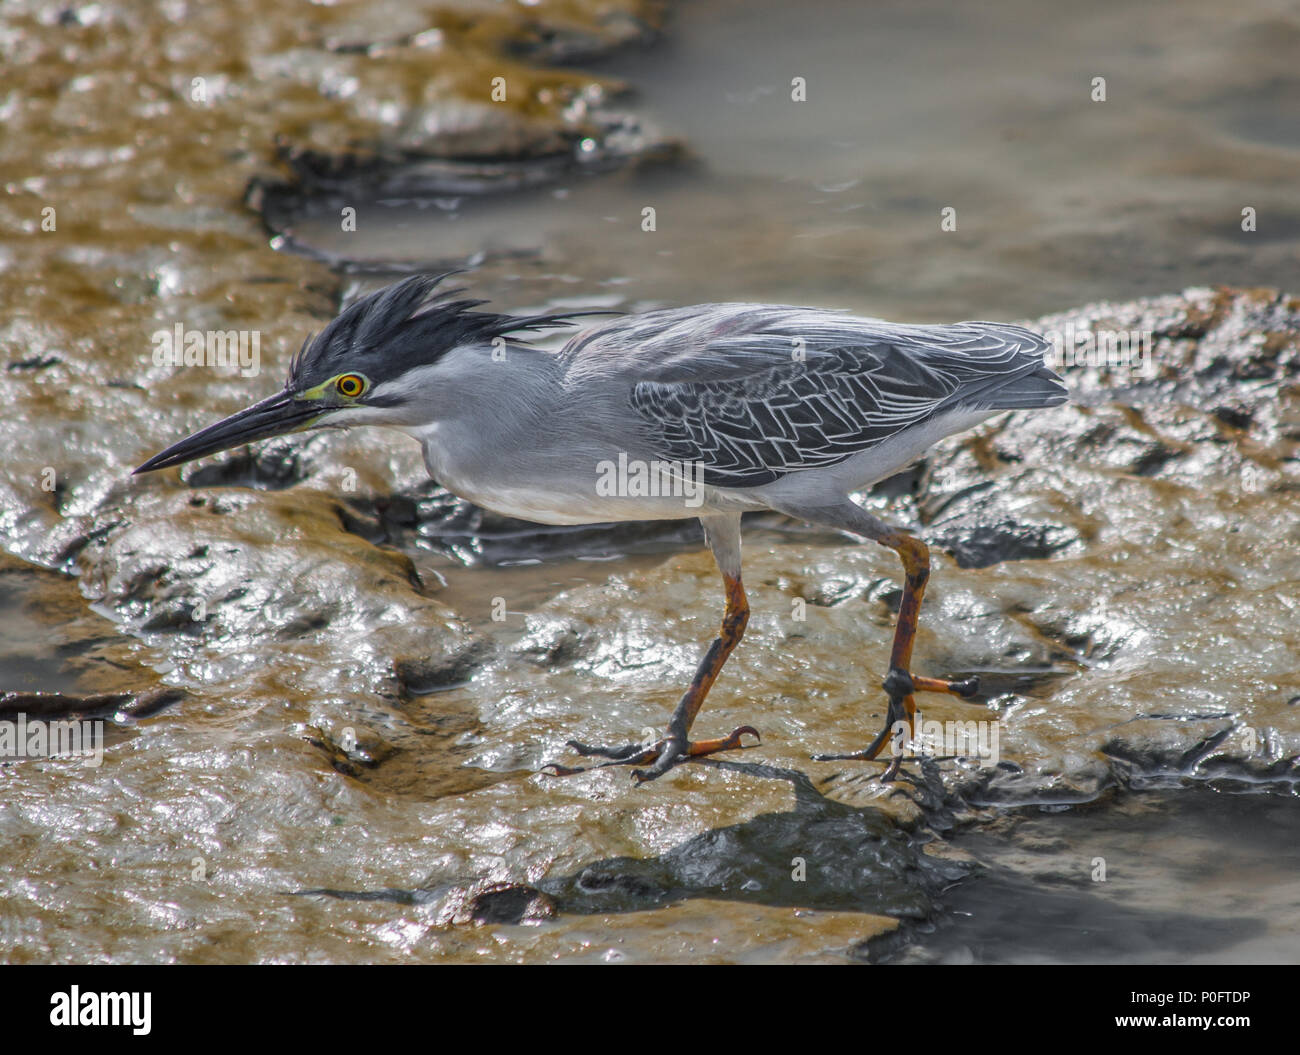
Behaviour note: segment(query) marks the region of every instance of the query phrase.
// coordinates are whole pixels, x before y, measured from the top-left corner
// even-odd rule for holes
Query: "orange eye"
[[[339,377],[336,381],[336,389],[345,397],[354,398],[360,395],[364,390],[366,383],[364,379],[357,375],[347,374]]]

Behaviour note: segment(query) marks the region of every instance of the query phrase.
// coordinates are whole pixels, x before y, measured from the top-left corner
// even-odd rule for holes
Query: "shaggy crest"
[[[486,342],[518,332],[570,324],[575,317],[611,312],[583,311],[551,315],[517,316],[471,310],[487,301],[470,299],[448,299],[466,291],[463,287],[437,291],[440,282],[461,270],[435,275],[416,275],[363,297],[342,312],[314,337],[308,337],[290,365],[287,388],[305,391],[345,370],[358,370],[377,382],[397,377],[416,366],[432,363],[458,345]]]

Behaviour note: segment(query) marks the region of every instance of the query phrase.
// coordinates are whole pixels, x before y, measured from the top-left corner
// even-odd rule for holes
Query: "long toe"
[[[644,765],[654,762],[661,757],[665,741],[661,741],[648,747],[644,745],[635,744],[617,748],[606,748],[583,744],[575,741],[568,741],[569,746],[585,757],[603,757],[611,760],[592,765],[571,767],[556,763],[549,763],[543,766],[540,771],[544,776],[565,777],[588,771],[593,769],[624,765]]]
[[[743,726],[736,729],[726,737],[694,742],[687,742],[675,751],[671,745],[662,752],[655,764],[648,769],[633,770],[632,777],[639,784],[653,780],[667,772],[678,764],[725,751],[749,749],[761,745],[761,736],[753,726]],[[754,736],[756,743],[752,745],[744,744],[744,735]]]
[[[860,751],[845,753],[835,753],[817,754],[810,757],[815,761],[871,761],[877,758],[881,750],[890,737],[893,727],[892,716],[886,719],[886,724],[871,745]]]
[[[598,745],[590,745],[574,740],[565,742],[579,754],[585,757],[598,756],[621,762],[632,760],[652,749],[641,743],[634,743],[612,748]],[[655,747],[661,746],[656,743]]]
[[[590,745],[574,740],[566,741],[577,753],[585,757],[601,757],[609,760],[588,766],[567,766],[557,763],[548,763],[539,770],[546,776],[565,777],[600,768],[622,765],[644,767],[633,770],[631,775],[639,784],[655,779],[680,763],[724,751],[748,749],[761,744],[761,736],[753,726],[740,726],[725,737],[695,742],[679,739],[663,739],[652,745],[634,744],[613,748]],[[743,742],[746,735],[752,736],[758,743],[751,745]]]
[[[761,745],[761,735],[753,726],[740,726],[726,737],[709,740],[692,742],[687,745],[687,753],[691,758],[699,757],[723,751],[748,749],[752,747]],[[742,737],[747,734],[753,736],[756,741],[755,745],[745,745]]]

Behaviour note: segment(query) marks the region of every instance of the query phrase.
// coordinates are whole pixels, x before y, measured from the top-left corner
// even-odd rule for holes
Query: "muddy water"
[[[1214,281],[1300,290],[1294,245],[1294,15],[1251,1],[1226,14],[1200,4],[1006,9],[989,22],[915,5],[825,5],[815,19],[766,5],[690,4],[649,51],[623,48],[570,73],[541,65],[638,41],[653,21],[638,5],[567,5],[550,32],[500,13],[431,26],[400,4],[339,4],[294,17],[232,5],[95,5],[55,19],[39,4],[6,12],[6,66],[18,89],[6,111],[0,336],[8,395],[0,499],[1,690],[90,695],[180,692],[169,706],[109,709],[104,765],[34,760],[0,764],[0,949],[7,960],[790,960],[1295,959],[1298,916],[1286,846],[1300,837],[1294,794],[1300,737],[1297,300],[1261,291],[1132,299]],[[661,725],[715,625],[721,601],[716,572],[689,525],[547,531],[467,510],[430,485],[408,440],[380,433],[293,439],[145,481],[126,477],[144,455],[277,386],[288,354],[361,285],[306,256],[275,252],[242,197],[249,179],[274,180],[276,136],[299,161],[288,193],[254,195],[286,242],[354,266],[481,258],[474,289],[512,309],[749,298],[837,305],[897,317],[1036,317],[1100,297],[1111,302],[1040,322],[1153,332],[1155,377],[1074,370],[1081,405],[991,423],[864,501],[921,531],[937,548],[916,665],[926,675],[979,673],[987,690],[975,701],[923,700],[928,718],[996,727],[999,763],[927,762],[900,785],[881,786],[877,766],[811,763],[810,753],[863,746],[882,720],[878,684],[897,600],[897,568],[874,548],[763,516],[746,533],[752,624],[700,722],[710,732],[757,724],[763,747],[635,789],[618,769],[555,782],[536,773],[570,738],[619,743]],[[532,192],[412,194],[411,152],[458,159],[468,147],[523,159],[626,155],[627,166],[571,170]],[[149,335],[176,324],[260,330],[261,374],[155,365]],[[1044,942],[1042,923],[1065,910],[1131,943]],[[404,174],[383,205],[358,195],[356,150]],[[326,189],[302,187],[303,151],[324,154],[342,175]],[[504,109],[485,104],[481,84],[500,70],[520,91]],[[359,208],[356,234],[337,232],[339,195]],[[676,137],[696,160],[672,164],[658,147]],[[1239,231],[1243,204],[1259,209],[1258,238]],[[791,76],[808,77],[808,103],[788,103]],[[938,233],[941,206],[958,209],[958,232]],[[1108,76],[1108,102],[1086,99],[1096,74]],[[1010,893],[1039,914],[997,911]],[[657,208],[657,232],[639,229],[644,206]],[[1106,885],[1090,877],[1097,856],[1111,863]],[[58,209],[57,231],[39,229],[45,205]],[[1199,868],[1217,846],[1233,867]]]
[[[528,303],[558,295],[622,297],[627,304],[752,299],[842,307],[898,319],[1030,318],[1097,299],[1122,300],[1221,281],[1295,289],[1300,270],[1294,164],[1300,137],[1300,93],[1292,63],[1300,32],[1285,2],[1252,2],[1228,12],[1212,1],[1077,5],[1016,0],[991,11],[957,8],[941,0],[863,4],[828,0],[808,8],[775,0],[717,0],[681,6],[661,44],[604,60],[594,68],[621,78],[637,91],[638,113],[684,143],[694,167],[644,168],[606,180],[569,181],[503,202],[449,194],[417,206],[394,194],[378,196],[376,237],[342,235],[333,209],[327,219],[298,217],[293,231],[312,245],[358,258],[425,260],[486,251],[490,259],[480,279],[494,295]],[[1242,208],[1257,209],[1257,231],[1241,231]],[[645,206],[657,209],[653,236],[640,227]],[[1105,77],[1105,100],[1092,101],[1092,78]],[[956,231],[940,230],[944,208],[955,209]],[[806,101],[792,101],[792,79],[806,81]],[[491,253],[532,255],[493,265]]]

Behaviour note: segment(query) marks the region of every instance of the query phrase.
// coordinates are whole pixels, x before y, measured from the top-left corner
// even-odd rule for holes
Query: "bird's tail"
[[[981,406],[999,410],[1043,408],[1056,406],[1069,401],[1068,390],[1058,375],[1047,367],[1041,367],[1033,371],[1008,380],[1005,384],[987,388],[975,398]]]

